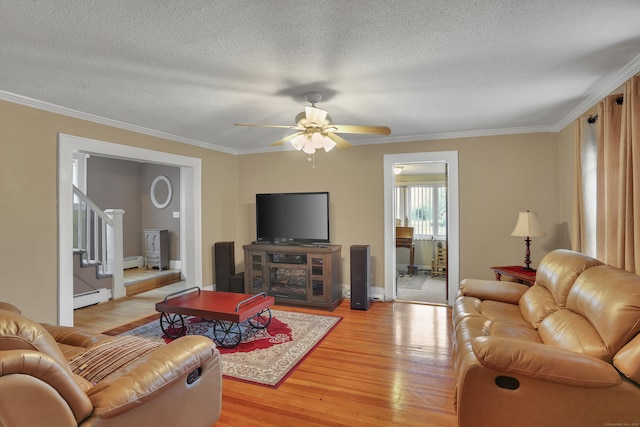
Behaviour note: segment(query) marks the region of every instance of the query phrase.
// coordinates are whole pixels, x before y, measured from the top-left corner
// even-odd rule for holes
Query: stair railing
[[[74,184],[73,188],[74,200],[74,234],[73,239],[74,249],[80,251],[83,264],[96,264],[100,276],[113,275],[113,298],[124,296],[123,257],[123,227],[122,216],[125,210],[117,209],[111,209],[103,211],[79,189]]]

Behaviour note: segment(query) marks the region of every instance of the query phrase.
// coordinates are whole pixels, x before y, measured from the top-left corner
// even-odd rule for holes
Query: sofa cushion
[[[538,331],[543,342],[548,345],[589,355],[603,360],[610,361],[606,346],[597,331],[587,319],[580,315],[566,309],[562,309],[548,316],[539,326]]]
[[[546,287],[536,284],[534,284],[522,297],[520,301],[519,307],[523,318],[530,323],[532,327],[537,328],[542,321],[549,315],[559,309],[558,305],[557,305],[552,293]]]
[[[617,269],[602,266],[589,269],[580,275],[568,295],[566,308],[550,315],[539,325],[539,332],[544,343],[583,353],[611,362],[615,354],[640,331],[640,276]]]
[[[552,294],[559,308],[563,308],[565,306],[568,294],[576,279],[585,271],[593,267],[602,265],[602,262],[583,254],[567,250],[558,249],[551,252],[546,255],[541,262],[537,271],[535,283],[548,289]]]
[[[568,294],[578,276],[591,267],[602,265],[600,261],[583,254],[567,250],[559,249],[548,253],[541,261],[537,271],[535,284],[523,295],[519,302],[523,316],[535,328],[539,327],[540,322],[550,314],[565,306]]]
[[[113,337],[97,333],[82,330],[72,327],[60,326],[43,323],[42,325],[58,344],[67,360],[73,357],[83,353],[95,346],[114,339]]]
[[[640,384],[640,335],[638,335],[628,343],[614,356],[613,363],[619,371],[625,375],[628,378]]]
[[[590,269],[578,278],[567,299],[567,309],[584,316],[595,328],[604,342],[610,357],[611,358],[640,331],[640,276],[618,269],[603,266]]]
[[[17,314],[21,314],[21,310],[12,304],[6,302],[0,301],[0,310],[4,310],[13,312]]]

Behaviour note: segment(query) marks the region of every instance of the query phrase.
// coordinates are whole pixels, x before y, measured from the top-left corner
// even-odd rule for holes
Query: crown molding
[[[634,76],[640,72],[640,54],[624,67],[607,78],[600,79],[586,99],[577,106],[554,126],[559,129],[563,129],[615,90]]]
[[[405,142],[413,142],[516,134],[537,133],[552,133],[559,132],[632,77],[640,72],[640,54],[624,67],[610,76],[600,79],[596,84],[586,99],[579,104],[569,113],[554,125],[549,125],[511,128],[478,130],[457,132],[450,132],[403,136],[362,139],[350,143],[355,146]],[[23,96],[0,90],[0,99],[17,104],[96,123],[177,142],[234,155],[256,154],[280,152],[294,150],[288,143],[276,148],[272,147],[256,148],[243,150],[233,149],[206,142],[183,137],[79,111]]]
[[[238,150],[201,141],[182,137],[132,124],[82,112],[50,103],[0,90],[0,100],[6,101],[37,109],[92,122],[138,133],[195,146],[206,149],[223,152],[236,155],[240,154]]]
[[[455,139],[490,136],[517,134],[559,132],[556,126],[530,126],[528,127],[476,130],[468,131],[450,132],[416,135],[393,137],[356,141],[353,145],[364,145],[403,142],[414,142],[438,140],[449,139]]]

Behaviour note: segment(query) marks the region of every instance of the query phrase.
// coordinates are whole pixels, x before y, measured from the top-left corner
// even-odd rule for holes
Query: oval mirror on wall
[[[161,209],[166,207],[170,203],[172,196],[172,186],[170,180],[165,176],[157,176],[152,182],[150,188],[150,197],[152,202],[155,207]]]

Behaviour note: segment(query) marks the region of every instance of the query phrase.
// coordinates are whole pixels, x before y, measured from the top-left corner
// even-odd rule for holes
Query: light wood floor
[[[350,309],[349,301],[345,300],[332,314],[342,316],[342,321],[278,389],[223,379],[223,414],[215,426],[452,426],[457,424],[453,403],[453,379],[451,361],[451,312],[449,307],[405,303],[375,302],[368,311]],[[76,325],[96,331],[104,331],[154,313],[154,304],[163,299],[165,294],[175,291],[182,284],[175,284],[167,287],[76,311],[75,316]],[[278,309],[316,313],[327,313],[323,311],[279,306]]]

